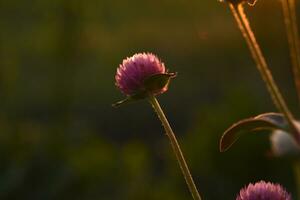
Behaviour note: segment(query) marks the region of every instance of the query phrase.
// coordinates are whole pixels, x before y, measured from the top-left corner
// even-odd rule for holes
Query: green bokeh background
[[[182,146],[197,186],[205,200],[234,200],[239,189],[250,182],[262,180],[282,183],[294,196],[296,192],[291,161],[283,159],[278,159],[267,156],[270,149],[269,133],[249,134],[237,142],[228,152],[220,153],[218,149],[219,140],[224,130],[236,121],[265,112],[276,111],[240,33],[227,6],[214,0],[86,0],[1,0],[0,5],[0,199],[7,200],[23,199],[121,200],[160,200],[164,199],[181,200],[191,198],[161,125],[146,100],[115,109],[110,105],[124,97],[114,86],[114,77],[116,69],[123,59],[137,52],[152,52],[158,55],[170,70],[178,72],[178,77],[171,83],[169,91],[158,97]],[[258,40],[282,92],[295,115],[300,116],[293,82],[287,43],[279,0],[258,1],[256,7],[246,7]]]

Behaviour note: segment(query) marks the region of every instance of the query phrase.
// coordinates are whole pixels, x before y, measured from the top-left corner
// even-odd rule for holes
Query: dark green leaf
[[[155,93],[155,92],[160,90],[168,86],[170,79],[175,77],[176,75],[176,73],[166,73],[162,74],[157,74],[152,76],[148,78],[144,81],[144,86],[147,91],[151,91]]]
[[[126,97],[125,99],[111,105],[114,107],[118,107],[124,104],[125,104],[142,99],[146,98],[150,92],[151,93],[154,94],[159,91],[168,86],[169,83],[171,78],[174,78],[176,75],[176,73],[166,73],[162,74],[158,74],[151,76],[145,80],[142,88],[134,94]]]
[[[129,96],[128,96],[124,99],[117,102],[113,104],[111,105],[116,108],[122,105],[133,102],[138,100],[143,99],[147,96],[147,92],[145,91],[141,91],[133,95]]]
[[[224,132],[221,138],[220,143],[220,151],[223,152],[230,148],[235,141],[242,135],[245,133],[261,130],[280,129],[286,131],[288,130],[287,123],[283,115],[278,113],[265,113],[254,117],[242,120],[234,124]]]

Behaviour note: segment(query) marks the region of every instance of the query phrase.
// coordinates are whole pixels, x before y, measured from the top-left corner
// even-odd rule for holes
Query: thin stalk
[[[300,100],[300,48],[298,32],[297,21],[295,6],[295,0],[281,0],[284,18],[289,46],[290,48],[290,54],[292,63],[292,67],[294,75],[294,79],[297,91],[298,97],[299,102]]]
[[[239,28],[243,35],[245,39],[253,57],[257,65],[257,67],[263,79],[266,84],[273,101],[278,110],[283,113],[288,123],[292,133],[298,142],[300,144],[300,134],[298,130],[293,122],[294,118],[292,114],[288,108],[278,88],[268,67],[264,57],[260,48],[257,42],[254,34],[251,28],[248,20],[245,14],[244,9],[242,4],[236,5],[229,3],[230,8]]]
[[[151,95],[149,95],[148,99],[153,108],[157,114],[163,126],[170,141],[173,150],[176,156],[176,158],[178,162],[184,177],[189,189],[191,194],[192,194],[194,200],[201,200],[201,198],[197,189],[194,182],[182,152],[176,138],[174,133],[166,117],[155,96]]]

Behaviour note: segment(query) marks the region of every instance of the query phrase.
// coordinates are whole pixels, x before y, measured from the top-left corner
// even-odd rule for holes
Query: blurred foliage
[[[122,59],[137,52],[149,51],[159,55],[169,69],[178,72],[178,76],[172,83],[168,92],[159,98],[181,143],[195,180],[204,199],[235,199],[236,192],[247,183],[263,179],[267,181],[279,182],[295,195],[295,187],[291,162],[266,156],[269,149],[268,133],[243,137],[226,153],[219,153],[218,145],[221,134],[229,125],[240,119],[275,110],[238,29],[226,5],[210,0],[194,0],[190,1],[176,0],[127,0],[51,0],[35,1],[1,0],[0,8],[0,199],[54,199],[153,200],[170,199],[174,200],[191,199],[160,123],[145,100],[116,109],[112,108],[111,104],[124,97],[114,86],[114,74]],[[288,49],[280,5],[277,1],[267,0],[258,2],[256,7],[247,8],[254,30],[283,93],[295,114],[299,114],[296,96],[291,73]]]

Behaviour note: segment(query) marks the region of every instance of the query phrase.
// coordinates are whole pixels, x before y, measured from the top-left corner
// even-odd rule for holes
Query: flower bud
[[[288,133],[284,131],[280,130],[274,130],[271,135],[270,137],[271,145],[272,152],[274,156],[290,156],[300,154],[300,148],[297,143],[295,139]]]

